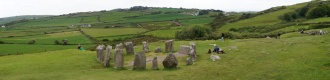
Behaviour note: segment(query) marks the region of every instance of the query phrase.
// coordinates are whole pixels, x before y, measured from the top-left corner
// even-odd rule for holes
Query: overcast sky
[[[0,18],[5,17],[23,15],[55,15],[66,14],[76,12],[98,11],[103,10],[109,10],[117,8],[128,8],[134,6],[140,6],[161,7],[170,7],[177,8],[181,7],[186,8],[212,9],[218,9],[226,11],[259,11],[267,9],[275,6],[290,5],[298,3],[306,2],[312,0],[0,0],[1,5],[0,6]]]

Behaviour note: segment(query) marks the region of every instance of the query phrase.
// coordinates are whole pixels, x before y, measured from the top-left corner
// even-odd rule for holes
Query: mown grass
[[[147,30],[140,28],[111,28],[105,29],[89,28],[83,28],[82,30],[87,34],[93,37],[100,37],[111,36],[124,35],[133,34],[137,34],[147,31]]]
[[[232,40],[225,40],[225,42],[211,40],[207,41],[175,41],[175,50],[178,51],[180,43],[186,45],[190,42],[196,42],[197,48],[198,60],[194,65],[188,66],[185,65],[185,57],[178,58],[179,64],[179,69],[164,69],[159,62],[160,70],[151,70],[151,64],[147,65],[147,70],[141,71],[133,71],[131,67],[126,67],[126,70],[115,70],[112,68],[104,68],[101,64],[96,61],[96,53],[89,51],[68,50],[20,55],[4,56],[0,57],[0,79],[4,80],[21,79],[32,79],[36,80],[53,79],[62,79],[78,80],[82,79],[86,80],[105,79],[110,79],[114,80],[123,79],[131,79],[142,80],[149,79],[153,80],[172,79],[195,79],[199,80],[210,79],[223,79],[227,80],[238,79],[286,79],[290,80],[313,79],[322,79],[326,80],[330,79],[329,71],[330,67],[326,65],[330,64],[329,46],[330,48],[329,42],[330,38],[327,34],[322,36],[313,36],[297,37],[282,39],[254,39]],[[209,59],[210,54],[206,54],[208,50],[214,47],[208,44],[218,44],[221,48],[225,50],[226,54],[220,54],[221,60],[214,62]],[[150,43],[151,49],[152,50],[158,45],[164,46],[164,42]],[[126,62],[133,60],[133,56],[126,56],[125,57]],[[235,46],[239,50],[229,50],[231,46]],[[136,48],[136,52],[141,49],[141,45]],[[147,53],[148,56],[152,56],[156,53]],[[113,66],[113,61],[110,65]],[[164,55],[164,53],[159,53]]]

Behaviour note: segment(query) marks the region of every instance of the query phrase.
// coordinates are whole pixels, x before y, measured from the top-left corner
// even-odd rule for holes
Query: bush
[[[66,39],[64,39],[63,41],[62,39],[63,45],[67,45],[68,44],[68,40]]]
[[[207,27],[195,26],[193,27],[184,29],[180,31],[176,32],[175,37],[177,39],[206,39],[211,33],[211,29]]]
[[[37,40],[33,39],[29,41],[28,40],[28,44],[35,44],[37,42],[35,41]]]
[[[0,44],[4,44],[6,42],[0,41]]]
[[[108,42],[110,40],[106,39],[102,39],[103,42]]]
[[[56,40],[55,41],[54,43],[58,45],[61,44],[60,41]]]

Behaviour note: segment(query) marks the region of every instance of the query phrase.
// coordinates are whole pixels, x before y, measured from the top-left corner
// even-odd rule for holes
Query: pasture
[[[83,31],[87,34],[93,37],[104,37],[113,36],[124,35],[133,34],[137,34],[142,33],[147,31],[147,30],[140,28],[107,28],[103,29],[97,28],[83,28],[82,31]]]
[[[104,68],[101,64],[96,61],[96,52],[90,51],[81,51],[72,49],[31,54],[4,56],[0,58],[0,75],[2,80],[13,79],[33,79],[37,80],[50,79],[83,79],[87,80],[96,79],[108,79],[112,80],[125,79],[138,79],[136,80],[145,79],[157,80],[168,79],[292,79],[296,80],[305,79],[330,79],[329,71],[330,67],[329,49],[330,45],[327,45],[330,38],[328,35],[316,36],[295,37],[283,39],[252,39],[230,40],[226,40],[223,42],[217,40],[199,41],[175,41],[174,49],[177,51],[181,43],[186,45],[190,42],[195,42],[197,49],[198,59],[192,66],[185,66],[185,57],[178,57],[179,64],[179,68],[175,69],[164,69],[159,62],[160,70],[151,70],[151,65],[147,64],[147,70],[139,71],[132,70],[132,66],[125,66],[125,70],[115,70],[112,68]],[[220,54],[221,59],[214,62],[209,59],[210,54],[206,54],[208,49],[212,49],[214,47],[208,44],[218,44],[220,48],[225,50],[226,54]],[[157,45],[164,46],[164,42],[157,42],[155,43],[150,43],[150,49],[153,50]],[[149,57],[166,55],[166,53],[152,53],[145,53]],[[125,55],[125,64],[133,60],[133,56]],[[136,48],[136,52],[142,50],[140,45]],[[237,47],[238,50],[229,50],[233,46]],[[113,67],[113,62],[111,64]]]

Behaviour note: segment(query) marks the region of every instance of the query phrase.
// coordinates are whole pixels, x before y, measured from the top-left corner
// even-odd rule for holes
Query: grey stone
[[[173,50],[174,41],[172,40],[168,40],[167,42],[166,40],[165,47],[165,51],[168,52],[172,52]]]
[[[181,54],[185,54],[189,55],[190,54],[190,50],[191,50],[190,46],[180,45],[180,49],[179,53]]]
[[[105,67],[109,67],[110,66],[110,62],[111,54],[112,46],[110,46],[108,45],[105,51],[105,57],[103,62],[105,63],[103,63]]]
[[[96,48],[97,56],[97,61],[103,63],[104,57],[104,45],[100,45]]]
[[[178,64],[178,62],[174,54],[173,53],[169,53],[171,54],[168,54],[166,58],[164,59],[163,64],[164,68],[176,68]]]
[[[191,50],[189,56],[190,54],[190,58],[193,60],[191,61],[196,61],[197,56],[194,50]]]
[[[192,60],[192,61],[196,61],[197,56],[196,49],[196,44],[193,42],[191,42],[190,45],[191,50],[190,53]]]
[[[149,46],[147,42],[145,40],[143,43],[142,41],[143,47],[143,51],[147,53],[148,51],[149,53]]]
[[[162,52],[162,50],[160,46],[158,46],[155,50],[155,51],[153,52],[158,53]]]
[[[125,42],[126,53],[129,54],[134,54],[134,46],[132,42]]]
[[[143,50],[142,52],[138,52],[135,54],[133,67],[134,71],[136,69],[146,69],[146,56]]]
[[[115,49],[123,49],[123,44],[121,43],[119,44],[117,44]]]
[[[187,58],[186,61],[187,65],[192,65],[193,63],[192,58]]]
[[[154,57],[152,61],[152,69],[154,70],[158,70],[158,64],[157,57]]]
[[[121,49],[115,49],[114,62],[115,63],[114,66],[115,69],[122,69],[124,65],[124,57],[123,50]]]

